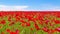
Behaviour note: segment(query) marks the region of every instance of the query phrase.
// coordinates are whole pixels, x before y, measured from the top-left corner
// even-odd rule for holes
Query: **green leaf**
[[[60,32],[58,33],[59,34],[60,34]]]
[[[43,27],[40,23],[39,25],[39,21],[36,21],[36,22],[39,27],[39,28],[43,28]]]
[[[55,18],[58,20],[60,20],[60,18]]]
[[[30,27],[33,28],[34,26],[34,22],[32,21],[30,21],[30,25],[31,23]]]
[[[43,30],[43,34],[48,34],[48,32],[44,32]]]
[[[60,27],[60,24],[55,24],[54,28]]]
[[[34,29],[29,31],[31,31],[31,34],[33,34],[37,31],[35,27],[34,26],[34,22],[32,21],[30,21],[30,25],[31,23],[30,28],[32,28]]]
[[[42,30],[40,30],[35,33],[37,34],[43,34]]]
[[[25,28],[19,33],[21,34],[25,34]]]
[[[28,34],[30,34],[30,28],[28,27],[25,28],[25,33]]]

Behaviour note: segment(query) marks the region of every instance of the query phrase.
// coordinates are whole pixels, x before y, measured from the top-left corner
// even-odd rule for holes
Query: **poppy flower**
[[[27,23],[23,20],[20,20],[20,22],[25,23]]]
[[[19,21],[21,19],[18,17],[16,17],[16,21]]]
[[[1,32],[1,34],[6,34],[3,32]]]
[[[49,20],[47,20],[46,19],[45,24],[48,24]]]
[[[2,20],[1,23],[2,24],[4,25],[6,22],[5,20]]]
[[[36,24],[34,24],[34,25],[36,29],[36,30],[40,30],[39,26]]]
[[[60,21],[59,20],[55,20],[56,25],[57,24],[60,24]]]
[[[30,26],[30,23],[26,23],[26,26]]]
[[[0,13],[0,17],[4,16],[2,15],[4,14]]]
[[[34,30],[34,28],[30,28],[30,30]]]
[[[18,34],[15,32],[10,32],[10,34]]]
[[[49,29],[45,27],[41,29],[44,31],[47,32],[49,31]]]
[[[23,27],[27,25],[24,23],[21,24]]]
[[[16,23],[14,22],[12,22],[8,25],[10,26]]]
[[[32,17],[28,15],[24,17],[28,18],[26,19],[32,20]]]
[[[59,27],[55,29],[56,31],[60,32],[60,27]]]
[[[11,22],[11,17],[8,17],[8,21]]]
[[[18,34],[20,33],[20,30],[17,29],[16,32]]]
[[[7,32],[11,32],[10,29],[6,29]]]
[[[51,29],[52,33],[56,32],[56,30],[52,30]]]

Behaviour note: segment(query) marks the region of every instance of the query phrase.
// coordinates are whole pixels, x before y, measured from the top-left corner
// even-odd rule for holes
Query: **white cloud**
[[[27,6],[10,6],[4,5],[0,5],[0,11],[16,11],[27,10],[25,9],[29,7]]]
[[[0,11],[60,11],[60,6],[58,6],[50,4],[41,4],[41,5],[37,7],[36,5],[37,8],[35,8],[28,6],[10,6],[4,5],[0,5]]]

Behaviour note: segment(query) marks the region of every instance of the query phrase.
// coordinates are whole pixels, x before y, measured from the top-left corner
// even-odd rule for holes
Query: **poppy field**
[[[60,34],[60,12],[0,12],[0,34]]]

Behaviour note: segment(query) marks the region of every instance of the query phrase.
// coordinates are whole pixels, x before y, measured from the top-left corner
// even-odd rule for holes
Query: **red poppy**
[[[20,24],[24,27],[26,24],[24,23]]]
[[[18,17],[16,17],[16,21],[19,21],[21,19]]]
[[[57,24],[60,24],[60,21],[59,20],[55,20],[56,25]]]
[[[19,16],[19,14],[18,12],[15,16],[15,17]]]
[[[1,23],[2,24],[4,25],[6,22],[5,20],[2,20]]]
[[[40,30],[39,26],[36,24],[34,24],[35,28],[38,30]]]
[[[56,30],[52,30],[51,29],[52,33],[56,32]]]
[[[10,13],[11,17],[14,17],[14,12],[12,12]]]
[[[49,29],[45,27],[41,29],[44,31],[47,32],[49,31]]]
[[[56,31],[60,32],[60,27],[59,27],[55,29]]]
[[[10,26],[16,23],[14,22],[12,22],[8,25]]]
[[[48,24],[49,20],[47,20],[46,19],[45,24]]]
[[[23,20],[20,20],[20,22],[25,23],[27,23]]]
[[[30,28],[30,30],[34,30],[34,28]]]
[[[7,32],[11,32],[10,29],[6,29]]]
[[[39,24],[43,25],[44,24],[41,20],[39,23]]]
[[[0,13],[0,17],[2,17],[2,13]]]
[[[25,16],[27,19],[32,20],[32,17],[29,15]]]
[[[11,16],[9,16],[8,19],[9,22],[11,22]]]
[[[55,24],[51,23],[50,22],[50,26],[54,27]]]
[[[1,34],[6,34],[3,32],[1,32]]]
[[[18,34],[15,32],[10,32],[10,34]]]
[[[29,21],[27,24],[26,22],[26,26],[30,26],[30,25]]]
[[[16,32],[18,34],[20,33],[20,30],[17,29]]]

